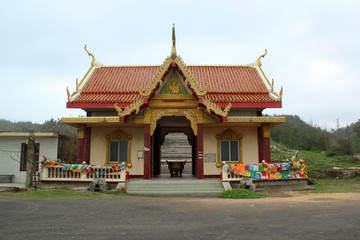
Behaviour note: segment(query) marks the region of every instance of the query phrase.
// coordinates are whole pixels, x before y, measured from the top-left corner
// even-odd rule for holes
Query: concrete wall
[[[99,165],[104,165],[106,162],[106,135],[110,135],[110,134],[119,128],[98,128],[92,128],[91,133],[91,141],[90,160],[90,164]],[[143,175],[144,164],[143,159],[138,159],[137,154],[138,150],[143,151],[144,145],[144,139],[143,137],[144,133],[144,129],[141,125],[141,127],[124,127],[120,128],[120,129],[128,135],[132,135],[131,148],[131,156],[132,168],[128,170],[130,174],[137,175]]]
[[[120,128],[98,128],[92,128],[90,160],[90,164],[103,165],[106,163],[106,136]],[[242,153],[244,164],[257,163],[258,161],[258,150],[257,127],[232,127],[230,128],[243,135],[242,148]],[[132,175],[143,175],[144,163],[143,159],[138,159],[137,154],[138,150],[143,150],[144,142],[143,136],[144,132],[143,127],[124,127],[120,129],[128,135],[132,135],[131,150],[131,160],[133,167],[127,171]],[[217,160],[217,144],[216,135],[227,129],[229,127],[218,128],[208,127],[204,127],[204,154],[215,154]],[[215,175],[220,174],[220,169],[216,167],[216,162],[206,162],[204,157],[204,175]]]
[[[242,144],[242,151],[243,161],[245,164],[258,163],[258,148],[257,127],[230,127],[238,133],[240,133],[243,135]],[[229,127],[217,128],[208,128],[204,127],[204,175],[220,174],[220,169],[215,166],[217,162],[206,162],[206,154],[215,154],[217,160],[217,142],[216,135],[221,133]]]
[[[26,183],[26,171],[20,171],[21,149],[21,144],[27,141],[28,137],[22,136],[24,137],[0,137],[0,174],[12,174],[16,176],[12,180],[12,182],[17,183]],[[41,162],[43,159],[41,155],[43,155],[50,159],[54,158],[57,159],[58,155],[58,137],[41,137],[35,138],[36,143],[40,143],[40,152],[39,161]],[[40,163],[39,166],[40,169]]]

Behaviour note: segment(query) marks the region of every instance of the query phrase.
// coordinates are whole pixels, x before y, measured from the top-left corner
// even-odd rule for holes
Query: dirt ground
[[[322,194],[301,194],[294,192],[286,192],[287,196],[279,197],[271,197],[259,199],[185,198],[124,197],[106,199],[49,199],[35,200],[0,198],[0,239],[148,239],[302,239],[359,239],[360,233],[360,193]]]

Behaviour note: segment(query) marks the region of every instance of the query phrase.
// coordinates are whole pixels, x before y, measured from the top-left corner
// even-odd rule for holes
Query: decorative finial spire
[[[68,103],[69,101],[70,103],[70,97],[71,97],[68,85],[66,90],[67,92]]]
[[[99,63],[95,58],[94,54],[93,54],[87,50],[87,46],[86,43],[84,48],[85,50],[89,55],[90,56],[92,57],[92,61],[91,64],[92,66],[99,67],[103,66],[103,64]]]
[[[260,59],[265,57],[267,53],[267,49],[265,49],[265,53],[259,56],[257,60],[257,64],[260,68],[261,67],[261,63]]]
[[[267,53],[267,49],[265,49],[265,53],[259,56],[256,61],[255,61],[252,63],[246,65],[256,67],[261,67],[262,63],[261,65],[261,58],[264,58],[265,57]]]
[[[90,52],[87,50],[87,46],[86,43],[84,48],[85,50],[88,54],[88,55],[92,57],[92,60],[91,65],[94,65],[95,60],[95,56]]]
[[[76,78],[76,90],[78,93],[79,87],[78,78]]]
[[[172,43],[171,58],[174,59],[177,57],[176,50],[176,45],[175,30],[175,24],[173,24],[172,39],[173,45]]]

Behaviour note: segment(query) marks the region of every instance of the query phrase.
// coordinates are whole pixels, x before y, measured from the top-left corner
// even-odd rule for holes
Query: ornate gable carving
[[[229,111],[231,107],[231,103],[229,103],[227,107],[223,108],[225,109],[223,110],[215,103],[210,100],[204,99],[203,98],[203,103],[206,108],[207,112],[209,112],[211,114],[212,111],[216,114],[222,117],[226,117],[227,116]]]
[[[230,128],[228,128],[221,133],[222,134],[217,134],[216,137],[218,139],[223,140],[227,139],[225,140],[241,140],[243,137],[241,133],[238,134],[237,132]]]
[[[173,71],[163,87],[162,88],[159,93],[160,95],[164,94],[169,95],[188,94],[190,93],[188,91],[182,83],[179,77],[175,71]]]
[[[135,101],[125,108],[124,109],[124,110],[119,107],[115,102],[114,107],[115,108],[117,112],[120,117],[124,117],[131,114],[134,110],[136,115],[140,110],[140,108],[143,104],[143,99],[138,99],[140,100]]]
[[[121,129],[117,129],[117,130],[113,132],[109,135],[106,135],[106,139],[118,139],[127,140],[133,138],[131,137],[133,136],[129,135],[122,130]]]
[[[140,108],[150,97],[157,89],[163,85],[158,94],[151,99],[150,107],[171,108],[196,108],[200,102],[205,106],[208,113],[211,114],[215,114],[224,118],[226,118],[231,107],[231,103],[223,109],[210,100],[204,99],[202,98],[206,95],[209,88],[208,82],[203,89],[187,67],[184,61],[176,53],[175,25],[173,27],[173,34],[172,38],[173,42],[171,56],[166,58],[152,79],[144,89],[139,83],[138,86],[138,91],[141,96],[145,98],[145,100],[138,100],[127,107],[123,110],[115,104],[115,107],[120,117],[124,117],[131,114],[135,109],[135,114],[139,113]],[[173,71],[171,69],[176,69],[176,65],[178,70],[182,75],[184,79],[185,87],[177,74],[176,70]],[[164,78],[169,71],[172,71],[171,74],[168,79],[164,84]],[[188,90],[193,91],[198,98],[194,97]],[[176,101],[171,102],[171,100],[181,100],[181,103]]]
[[[208,83],[202,91],[199,84],[195,79],[190,71],[187,67],[183,60],[177,55],[176,50],[175,26],[173,24],[172,38],[172,48],[170,57],[167,57],[149,84],[147,85],[145,90],[141,87],[140,83],[138,86],[138,90],[140,95],[144,97],[150,97],[151,93],[156,89],[158,85],[162,85],[163,81],[163,77],[166,72],[170,68],[171,64],[175,63],[179,68],[183,74],[185,79],[185,84],[189,84],[189,87],[195,92],[197,96],[202,97],[206,94],[209,87]]]

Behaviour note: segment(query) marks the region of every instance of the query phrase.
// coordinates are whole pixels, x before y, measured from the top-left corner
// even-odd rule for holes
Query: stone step
[[[192,181],[188,180],[184,181],[178,180],[161,181],[143,180],[139,180],[131,181],[131,180],[126,183],[127,188],[127,192],[131,195],[154,196],[209,196],[217,197],[223,190],[220,180],[198,180]]]

